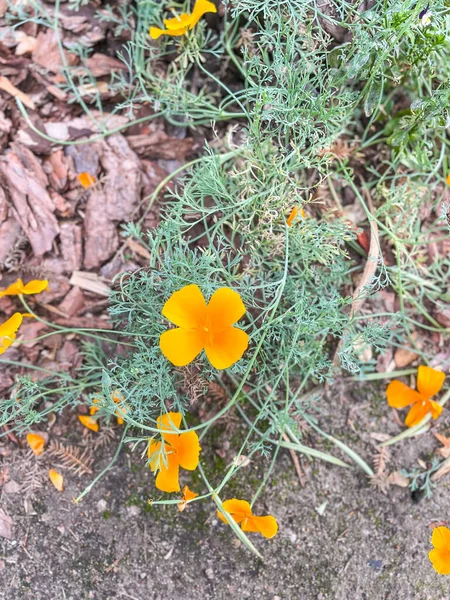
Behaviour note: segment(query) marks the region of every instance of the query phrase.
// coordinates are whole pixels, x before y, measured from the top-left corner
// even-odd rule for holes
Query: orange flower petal
[[[165,304],[162,310],[163,316],[176,325],[180,327],[190,329],[204,326],[206,314],[206,303],[200,288],[196,285],[192,284],[184,287],[180,290],[172,294]]]
[[[164,24],[167,29],[173,31],[182,28],[187,28],[188,22],[191,16],[187,13],[183,13],[181,14],[169,19],[164,19]]]
[[[223,508],[232,516],[234,521],[239,524],[245,519],[251,517],[252,513],[251,508],[249,502],[243,500],[239,500],[234,498],[223,502]],[[217,516],[224,522],[228,524],[228,520],[221,511],[217,511]]]
[[[118,416],[116,412],[117,425],[122,425],[124,423],[124,419]]]
[[[419,424],[423,419],[430,411],[430,405],[428,401],[424,400],[420,400],[419,402],[414,403],[409,412],[405,420],[405,425],[408,427],[413,427]]]
[[[48,280],[32,280],[24,286],[22,292],[20,293],[27,294],[37,294],[47,289],[48,287]]]
[[[426,366],[419,366],[418,371],[417,384],[417,388],[422,395],[427,398],[430,398],[437,394],[442,388],[445,378],[445,374],[442,372]]]
[[[246,309],[239,294],[234,290],[230,288],[220,288],[215,291],[210,300],[207,309],[207,313],[210,330],[214,333],[220,333],[238,321],[245,313]]]
[[[421,396],[419,393],[400,381],[394,380],[387,386],[386,392],[387,400],[390,407],[397,408],[403,408],[422,400]]]
[[[162,431],[162,436],[166,442],[176,448],[178,445],[179,433],[167,433],[170,432],[177,432],[180,428],[182,417],[181,413],[175,412],[170,412],[159,416],[157,419],[157,428]]]
[[[440,526],[434,528],[432,533],[431,542],[434,548],[440,550],[446,550],[450,551],[450,529],[444,526]]]
[[[160,490],[168,493],[173,492],[180,492],[179,479],[179,465],[177,455],[168,453],[166,455],[167,463],[167,467],[161,460],[161,467],[156,478],[155,483],[156,487]]]
[[[208,358],[213,367],[217,369],[227,369],[240,359],[248,347],[249,337],[247,333],[240,329],[232,327],[214,336],[212,345],[205,346],[205,351]]]
[[[147,454],[150,461],[150,468],[153,473],[158,469],[160,464],[159,455],[160,450],[161,446],[161,442],[155,442],[151,439],[149,444]]]
[[[242,530],[248,532],[259,532],[265,537],[269,539],[275,536],[278,530],[278,525],[276,520],[273,516],[270,515],[266,516],[253,516],[245,520],[242,524]]]
[[[193,431],[183,433],[179,436],[177,453],[179,465],[186,470],[194,470],[197,468],[199,461],[199,454],[201,450],[197,433]]]
[[[201,332],[194,329],[189,329],[178,328],[164,331],[160,337],[160,348],[164,356],[173,364],[179,367],[186,366],[194,360],[202,350],[204,346],[204,337]]]
[[[184,501],[188,501],[198,497],[199,494],[194,492],[190,490],[190,489],[187,485],[183,488],[182,492],[182,496]]]
[[[23,315],[17,312],[13,314],[10,318],[1,325],[0,326],[0,355],[4,353],[12,344],[16,338],[16,333],[19,328],[21,324],[23,319]]]
[[[445,575],[450,575],[450,551],[434,549],[427,554],[430,560],[434,569],[438,574]]]
[[[7,295],[17,295],[23,293],[22,291],[24,286],[22,281],[19,277],[16,282],[7,287],[4,291],[0,291],[0,298]]]
[[[64,491],[64,479],[62,475],[55,470],[50,468],[49,473],[49,477],[52,483],[57,490],[61,492]]]
[[[95,176],[87,172],[81,172],[77,177],[78,180],[81,186],[85,189],[87,189],[91,187],[95,184],[96,180]]]
[[[290,214],[287,219],[287,223],[286,221],[288,227],[292,227],[291,226],[295,218],[298,213],[298,208],[296,205],[292,210]]]
[[[430,411],[433,419],[437,419],[443,411],[443,406],[442,406],[437,402],[431,400],[429,401],[430,407]]]
[[[163,21],[168,30],[175,30],[181,27],[189,27],[190,30],[195,26],[203,15],[208,12],[215,13],[217,12],[216,6],[208,0],[196,0],[192,13],[190,15],[185,13],[177,17]]]
[[[99,432],[99,426],[98,421],[87,415],[78,415],[78,418],[81,423],[87,428],[95,432]]]
[[[27,442],[30,447],[35,455],[36,456],[40,456],[44,452],[45,440],[41,435],[33,433],[27,433]]]

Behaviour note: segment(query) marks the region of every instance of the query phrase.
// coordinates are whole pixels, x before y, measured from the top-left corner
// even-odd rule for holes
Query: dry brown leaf
[[[390,485],[394,485],[405,488],[409,486],[409,479],[403,475],[402,475],[400,471],[397,471],[390,473],[387,479],[387,481]]]
[[[409,350],[401,348],[398,348],[395,352],[394,356],[395,366],[399,369],[403,368],[409,365],[418,358],[418,354]]]
[[[35,108],[34,102],[32,100],[28,95],[21,91],[15,86],[4,76],[0,76],[0,89],[4,91],[12,96],[17,98],[28,108],[34,110]]]
[[[13,522],[11,517],[7,515],[1,508],[0,511],[0,536],[6,539],[12,539],[12,528]]]
[[[437,481],[450,472],[450,458],[447,458],[442,464],[442,466],[431,476],[431,480],[433,481]]]
[[[147,249],[137,242],[130,238],[129,238],[127,242],[127,246],[134,252],[135,252],[142,257],[146,259],[150,259],[151,257],[150,253]]]
[[[446,458],[450,457],[450,438],[444,436],[444,435],[437,433],[434,434],[436,438],[443,446],[444,447],[436,449],[436,454],[438,454],[445,458]]]

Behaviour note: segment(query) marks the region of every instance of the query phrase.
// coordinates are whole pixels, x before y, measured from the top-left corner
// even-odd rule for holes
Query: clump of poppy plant
[[[433,419],[437,419],[444,409],[438,402],[431,400],[442,388],[446,375],[442,372],[426,366],[419,366],[417,380],[417,391],[398,380],[393,380],[388,386],[386,390],[387,399],[389,406],[399,409],[412,405],[405,420],[406,427],[413,427],[419,424],[427,414],[431,414]]]

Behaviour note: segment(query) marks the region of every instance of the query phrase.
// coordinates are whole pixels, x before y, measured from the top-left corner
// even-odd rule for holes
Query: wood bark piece
[[[97,189],[92,189],[87,204],[84,224],[85,226],[85,248],[84,267],[89,269],[98,267],[112,256],[119,246],[119,237],[114,224],[109,218],[106,210],[107,202],[107,196],[103,190]]]
[[[4,91],[12,96],[17,98],[28,108],[34,110],[35,106],[33,100],[25,93],[20,90],[15,86],[4,76],[0,76],[0,89]]]
[[[10,210],[7,201],[5,193],[0,186],[0,268],[12,250],[21,232],[21,227],[15,218],[10,214]]]
[[[95,53],[86,60],[86,65],[94,77],[100,77],[111,74],[111,72],[121,70],[125,70],[126,66],[124,63],[117,59],[101,53]]]
[[[88,272],[79,271],[75,271],[72,276],[70,280],[71,284],[87,291],[100,295],[108,297],[110,292],[110,287],[100,279],[97,274]]]
[[[127,137],[130,146],[141,156],[148,159],[184,160],[186,156],[192,153],[195,141],[191,138],[180,139],[173,137],[169,137],[164,131],[156,131],[147,135],[132,135]]]
[[[18,144],[12,144],[10,152],[1,160],[0,167],[4,178],[5,190],[9,194],[13,215],[23,229],[29,240],[35,255],[39,257],[52,249],[53,241],[60,231],[54,213],[55,207],[46,189],[48,182],[47,177],[42,168],[40,163],[31,151]]]

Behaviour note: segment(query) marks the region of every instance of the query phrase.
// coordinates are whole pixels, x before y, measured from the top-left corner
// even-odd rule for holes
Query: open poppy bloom
[[[10,317],[7,321],[0,325],[0,355],[4,353],[12,344],[16,338],[16,334],[21,324],[23,319],[23,315],[17,312]]]
[[[216,13],[217,11],[216,6],[208,0],[196,0],[193,10],[191,14],[184,13],[171,19],[164,19],[165,30],[155,27],[150,27],[150,37],[153,39],[157,39],[162,35],[176,36],[181,36],[185,34],[196,25],[202,16],[206,13]]]
[[[276,519],[272,515],[264,516],[254,516],[249,502],[243,500],[233,499],[223,501],[223,507],[231,516],[236,523],[241,525],[241,529],[245,532],[258,532],[266,538],[271,538],[277,534],[278,526]],[[217,516],[224,522],[228,524],[228,519],[223,515],[221,511],[217,511]]]
[[[180,512],[184,511],[187,505],[188,501],[198,497],[198,493],[196,493],[190,490],[190,489],[187,485],[183,487],[182,494],[182,500],[178,505],[178,509]]]
[[[160,453],[163,442],[157,442],[150,440],[148,451],[148,455],[152,472],[159,470],[155,483],[156,487],[162,491],[167,492],[180,492],[179,477],[179,468],[181,467],[187,470],[195,470],[199,462],[199,455],[201,448],[199,442],[198,436],[195,431],[191,431],[182,433],[174,433],[180,426],[182,417],[181,413],[170,412],[157,418],[157,427],[161,432],[162,437],[164,441],[165,460],[160,459]]]
[[[442,575],[450,575],[450,531],[447,527],[439,526],[434,529],[432,534],[431,541],[434,549],[429,552],[428,556],[436,572]]]
[[[446,375],[442,372],[426,366],[420,366],[418,369],[417,384],[418,391],[414,390],[405,384],[398,380],[391,381],[386,390],[387,400],[390,407],[397,408],[403,408],[412,404],[412,406],[405,420],[405,424],[408,428],[419,424],[429,412],[435,420],[442,413],[443,407],[438,403],[432,400],[431,397],[437,394],[442,388]]]
[[[9,286],[9,287],[2,291],[0,291],[0,297],[8,295],[18,295],[23,294],[27,295],[39,293],[47,289],[48,285],[48,280],[33,280],[28,283],[25,286],[20,278],[14,283]]]
[[[197,285],[191,284],[174,293],[164,305],[162,315],[179,327],[166,331],[160,337],[160,348],[165,357],[176,366],[185,366],[194,360],[203,349],[213,367],[220,369],[228,368],[240,359],[248,346],[249,335],[242,330],[231,326],[245,314],[246,309],[238,293],[230,288],[221,288],[215,291],[207,305],[200,289]]]

